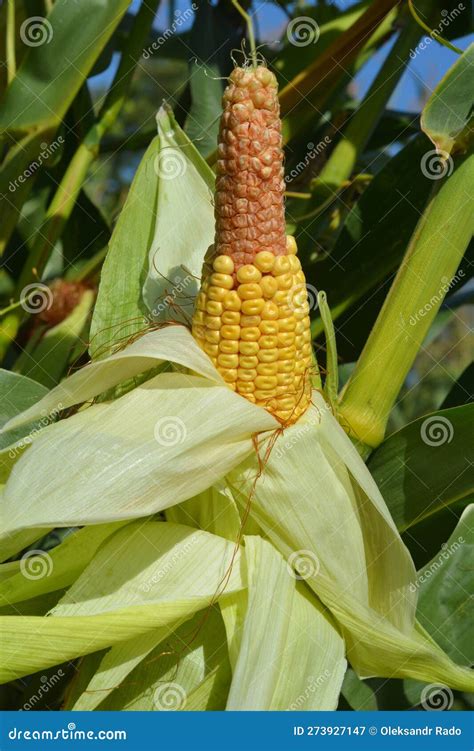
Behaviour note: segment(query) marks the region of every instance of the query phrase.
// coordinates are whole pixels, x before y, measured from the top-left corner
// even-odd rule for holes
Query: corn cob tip
[[[285,236],[283,157],[277,86],[276,78],[264,65],[256,68],[236,68],[224,93],[219,139],[215,206],[216,228],[215,244],[209,248],[204,261],[201,289],[197,299],[193,320],[193,335],[210,357],[230,388],[253,402],[266,408],[284,424],[291,424],[306,410],[310,400],[311,341],[305,279],[299,262],[294,238]]]

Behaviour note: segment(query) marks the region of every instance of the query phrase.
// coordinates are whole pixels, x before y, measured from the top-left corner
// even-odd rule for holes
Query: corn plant
[[[5,89],[0,116],[3,137],[1,246],[5,261],[2,272],[0,481],[2,524],[0,643],[3,704],[12,709],[287,710],[467,707],[473,685],[467,592],[472,585],[472,405],[469,400],[469,368],[455,373],[441,397],[420,386],[411,402],[410,383],[420,357],[457,320],[462,326],[472,244],[473,208],[472,95],[474,46],[460,51],[451,41],[460,35],[458,13],[438,30],[445,9],[435,3],[360,2],[343,11],[325,4],[290,10],[280,48],[256,46],[250,3],[193,4],[191,31],[178,28],[157,40],[152,25],[159,2],[143,2],[135,16],[127,14],[128,2],[81,3],[54,0],[33,36],[27,3],[4,3]],[[414,117],[391,111],[388,103],[410,58],[434,53],[441,43],[452,48],[453,64]],[[122,159],[137,166],[123,206],[115,203],[110,217],[92,198],[95,174]],[[126,121],[142,87],[164,88],[172,60],[174,90],[156,113],[154,102],[132,135]],[[394,41],[366,96],[354,106],[347,85],[389,38]],[[121,50],[118,70],[100,105],[93,107],[93,74],[108,67],[112,50]],[[426,32],[431,51],[419,51]],[[241,61],[231,58],[241,42]]]

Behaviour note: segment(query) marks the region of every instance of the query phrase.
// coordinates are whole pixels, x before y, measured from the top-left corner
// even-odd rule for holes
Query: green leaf
[[[456,61],[443,78],[434,91],[424,108],[421,119],[422,128],[433,142],[438,150],[447,156],[454,150],[466,150],[472,141],[474,134],[474,116],[472,102],[472,93],[474,86],[474,42],[467,49]]]
[[[48,393],[44,386],[24,376],[4,370],[0,370],[0,402],[2,411],[0,415],[0,482],[6,481],[13,465],[30,443],[36,432],[47,424],[50,420],[45,420],[41,413],[16,428],[4,430],[4,425],[19,414],[29,409],[32,405]]]
[[[32,338],[15,364],[15,369],[47,387],[51,388],[57,384],[67,368],[72,353],[77,344],[81,342],[89,318],[95,295],[93,291],[86,289],[74,310],[60,323],[46,331],[37,344]]]
[[[406,246],[423,210],[432,187],[432,181],[421,172],[420,162],[430,145],[424,136],[420,136],[409,143],[377,174],[347,216],[340,235],[329,256],[314,265],[307,273],[308,282],[314,282],[318,289],[324,289],[327,294],[333,320],[337,319],[371,290],[382,284],[397,267],[403,257]],[[322,320],[316,320],[313,325],[313,334],[317,335],[323,331]]]
[[[414,421],[386,439],[369,459],[368,466],[384,497],[399,531],[403,531],[447,506],[469,497],[474,491],[472,472],[474,453],[471,440],[474,426],[474,404],[436,412]]]
[[[464,512],[453,533],[442,547],[440,553],[418,572],[416,584],[420,593],[418,603],[417,615],[421,624],[452,659],[462,665],[471,665],[474,661],[474,648],[471,628],[474,617],[474,606],[471,594],[474,586],[474,505],[470,505]]]
[[[378,708],[375,694],[367,683],[359,679],[355,672],[350,667],[346,672],[342,686],[341,692],[344,698],[352,709],[356,711],[376,711]]]
[[[150,145],[141,161],[129,191],[125,205],[122,210],[111,238],[107,255],[102,268],[100,285],[91,325],[90,355],[94,358],[107,354],[113,345],[125,341],[134,334],[145,329],[147,311],[142,299],[141,290],[146,273],[147,255],[152,240],[154,229],[157,194],[157,179],[154,165],[159,152],[159,141],[156,137]]]
[[[47,393],[47,389],[37,382],[23,375],[17,374],[0,368],[0,402],[1,406],[0,421],[0,427],[2,427],[11,419],[15,416],[24,411],[36,403]],[[0,445],[6,445],[2,442]]]
[[[123,524],[121,523],[98,525],[73,532],[66,537],[64,541],[50,551],[38,550],[35,555],[28,553],[21,560],[14,562],[18,572],[0,584],[0,606],[20,602],[50,592],[67,587],[76,579],[93,557],[101,544]],[[4,566],[12,566],[4,563],[0,568],[0,573]]]
[[[463,405],[474,402],[474,397],[472,385],[474,382],[474,361],[471,364],[467,366],[456,382],[454,384],[441,405],[441,409],[446,409]]]
[[[226,710],[328,710],[336,708],[346,665],[344,657],[344,642],[321,604],[302,588],[296,586],[296,578],[292,569],[272,545],[258,537],[246,536],[245,549],[248,571],[249,598],[239,654],[235,665]]]
[[[223,89],[218,65],[214,62],[208,62],[209,50],[219,50],[218,33],[219,29],[215,23],[216,10],[208,3],[200,3],[195,14],[195,19],[191,32],[190,45],[196,56],[190,61],[189,80],[191,96],[191,105],[189,109],[184,128],[185,132],[194,143],[200,154],[206,157],[213,153],[216,147],[219,125],[219,121],[222,110],[221,104]]]
[[[56,0],[48,16],[40,21],[34,18],[24,28],[24,36],[28,39],[44,39],[43,43],[30,46],[21,66],[6,93],[0,118],[0,129],[15,133],[24,133],[30,129],[45,130],[56,127],[61,121],[95,62],[129,5],[129,0],[82,0],[80,4],[72,3],[67,0]]]

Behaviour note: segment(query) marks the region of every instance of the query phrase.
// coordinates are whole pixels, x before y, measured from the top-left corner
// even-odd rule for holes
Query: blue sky
[[[420,95],[424,86],[431,90],[455,61],[458,54],[433,41],[426,50],[419,53],[414,60],[411,60],[395,91],[389,104],[390,108],[411,112],[420,110]],[[266,42],[281,39],[284,34],[288,17],[272,2],[260,0],[253,5],[257,7],[257,22],[262,37]],[[391,41],[378,51],[356,77],[356,93],[360,99],[369,87],[393,41]],[[162,2],[153,27],[158,31],[164,31],[169,25],[169,2]],[[94,85],[107,86],[113,76],[117,60],[104,74],[94,79]],[[474,40],[474,33],[455,41],[456,46],[464,50]],[[176,0],[174,7],[177,12],[190,8],[191,0]],[[343,9],[355,4],[355,0],[337,0],[336,4]],[[140,0],[133,0],[130,10],[135,11],[140,4]],[[189,22],[183,24],[179,30],[184,30],[192,24],[192,16]],[[304,7],[301,2],[301,14],[304,14]],[[307,4],[314,7],[315,3],[311,2]]]

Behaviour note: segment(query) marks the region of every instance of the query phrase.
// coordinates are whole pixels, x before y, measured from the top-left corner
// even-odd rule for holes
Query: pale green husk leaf
[[[347,664],[344,658],[344,642],[324,608],[311,593],[298,586],[292,569],[271,544],[256,536],[245,538],[245,551],[248,569],[249,600],[240,648],[227,703],[227,710],[331,710],[336,708]]]
[[[177,622],[206,607],[215,596],[232,561],[232,566],[226,581],[225,596],[246,587],[246,578],[239,552],[230,542],[205,532],[166,522],[138,522],[117,532],[103,545],[89,565],[47,617],[8,616],[0,618],[0,639],[2,646],[2,663],[0,679],[6,681],[132,639],[158,633],[157,629],[168,626],[171,630]]]

